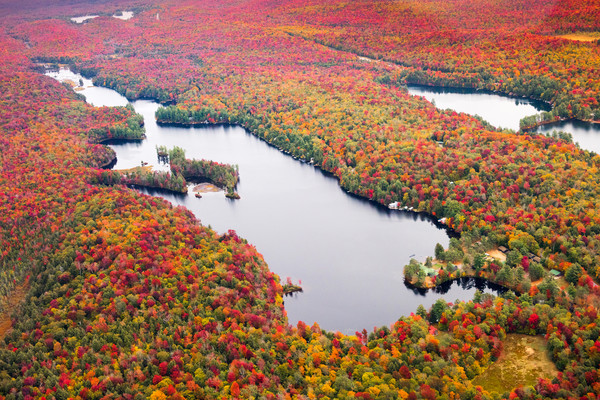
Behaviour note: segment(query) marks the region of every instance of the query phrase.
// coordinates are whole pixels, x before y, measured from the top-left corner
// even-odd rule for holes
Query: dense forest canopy
[[[547,101],[553,110],[522,120],[522,128],[564,119],[600,120],[599,0],[358,1],[326,0],[254,0],[53,2],[28,0],[17,2],[0,1],[0,307],[11,328],[0,330],[0,399],[129,398],[251,398],[474,399],[599,398],[600,217],[596,209],[600,193],[600,158],[565,139],[521,131],[499,130],[477,118],[443,109],[407,93],[405,83],[474,88]],[[513,289],[498,299],[479,294],[473,301],[450,304],[440,300],[429,310],[419,309],[388,327],[378,327],[348,336],[300,323],[294,327],[287,324],[279,277],[270,272],[259,251],[233,231],[220,235],[201,225],[189,211],[124,187],[121,175],[100,170],[114,159],[114,152],[100,142],[113,137],[143,138],[141,120],[130,107],[91,107],[69,88],[41,74],[40,63],[63,64],[132,99],[152,97],[166,106],[157,113],[158,121],[180,124],[236,123],[281,149],[335,175],[344,189],[383,205],[394,203],[433,215],[461,235],[446,249],[436,248],[436,284],[462,274],[479,275]],[[505,340],[512,333],[541,336],[558,373],[500,393],[474,383],[478,376],[501,357]],[[223,185],[234,188],[238,173],[230,167],[182,159],[174,172],[222,175]],[[178,189],[181,182],[163,175],[134,178],[167,181]],[[419,284],[424,284],[417,262],[406,268]],[[18,308],[10,314],[11,296],[26,293]],[[506,248],[505,261],[485,254],[499,247]],[[134,17],[125,21],[111,16],[127,9]],[[79,24],[70,18],[90,14],[99,16]],[[564,279],[552,279],[549,270],[564,274]]]

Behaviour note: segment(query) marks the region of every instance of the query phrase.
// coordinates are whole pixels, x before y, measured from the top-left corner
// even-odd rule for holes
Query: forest
[[[572,119],[599,122],[600,106],[599,1],[407,0],[294,0],[74,1],[2,0],[0,8],[0,399],[185,399],[189,398],[300,399],[597,399],[600,395],[600,219],[596,206],[600,197],[600,156],[581,149],[564,135],[546,136],[525,129],[550,121]],[[384,206],[394,202],[439,219],[456,233],[446,250],[441,246],[423,263],[438,270],[432,285],[467,275],[481,277],[511,289],[498,297],[479,293],[469,302],[438,300],[429,310],[420,307],[390,326],[370,327],[349,336],[301,322],[292,327],[286,319],[281,278],[272,273],[257,248],[233,231],[220,234],[201,224],[190,211],[127,187],[141,185],[185,190],[185,179],[205,177],[232,191],[239,178],[236,167],[185,158],[184,148],[171,150],[171,173],[106,171],[116,154],[102,143],[110,139],[143,139],[142,118],[130,107],[91,107],[73,89],[41,74],[39,63],[60,63],[132,99],[152,98],[165,105],[155,115],[160,124],[238,124],[274,146],[335,176],[343,189]],[[407,94],[406,83],[470,88],[546,101],[553,110],[521,120],[521,131],[499,130],[479,118],[438,108],[424,99]],[[505,343],[515,334],[539,337],[557,373],[539,377],[525,385],[493,390],[476,379],[503,359]],[[405,267],[408,280],[425,285],[419,261]],[[111,16],[124,10],[134,11],[128,21]],[[80,24],[70,18],[89,14],[99,15]],[[502,260],[487,254],[505,247]],[[593,39],[582,41],[567,39],[566,34]],[[552,269],[565,278],[553,279]]]
[[[240,198],[235,191],[239,178],[239,173],[236,166],[229,165],[207,160],[185,159],[185,150],[179,147],[175,147],[168,151],[171,171],[176,175],[180,175],[189,180],[199,182],[208,181],[222,188],[226,189],[226,196],[230,198]]]

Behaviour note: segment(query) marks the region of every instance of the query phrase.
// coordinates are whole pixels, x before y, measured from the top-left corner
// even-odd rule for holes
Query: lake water
[[[473,115],[478,115],[495,127],[511,129],[515,131],[519,131],[519,121],[524,117],[536,114],[540,112],[549,109],[544,103],[520,98],[514,98],[488,93],[476,91],[471,89],[449,88],[432,87],[419,85],[408,85],[408,90],[410,94],[424,97],[441,109],[448,109]]]
[[[99,15],[83,15],[85,16],[74,17],[70,18],[71,21],[77,23],[77,24],[81,24],[86,21],[89,20],[99,17]],[[132,18],[134,14],[134,12],[130,11],[122,11],[121,13],[112,15],[112,17],[117,19],[124,20],[128,20]]]
[[[549,124],[538,127],[537,132],[547,133],[551,133],[554,131],[562,131],[571,133],[574,142],[579,144],[580,148],[600,154],[600,124],[594,124],[583,121],[571,120],[573,121],[566,121]]]
[[[127,99],[114,90],[103,87],[94,86],[92,80],[83,77],[79,74],[74,73],[68,69],[62,68],[60,70],[47,72],[46,75],[51,77],[59,81],[72,85],[75,91],[84,95],[88,103],[97,107],[108,106],[126,106],[129,102]]]
[[[390,210],[347,194],[340,188],[336,179],[307,164],[296,161],[237,126],[214,126],[187,128],[157,125],[154,116],[159,105],[153,101],[141,100],[132,103],[138,113],[144,116],[147,139],[141,142],[112,145],[118,158],[115,168],[129,168],[146,162],[160,169],[167,167],[157,162],[156,145],[179,146],[185,149],[188,158],[203,158],[239,165],[240,175],[238,190],[241,200],[228,200],[222,192],[203,194],[202,200],[190,195],[173,195],[142,190],[188,208],[205,224],[222,233],[232,229],[255,246],[262,253],[270,268],[284,280],[289,276],[295,283],[300,281],[305,292],[284,298],[290,324],[301,320],[309,324],[316,322],[325,329],[351,334],[364,328],[371,331],[374,326],[390,325],[403,315],[409,315],[421,304],[428,308],[441,296],[448,301],[471,299],[477,288],[490,292],[485,282],[469,280],[448,284],[438,291],[415,292],[404,284],[403,267],[412,257],[421,260],[433,255],[436,242],[447,246],[449,239],[445,230],[439,229],[428,219],[416,214]],[[92,105],[123,105],[128,101],[110,89],[89,87],[84,81],[84,88],[80,91]],[[53,74],[59,80],[68,75],[67,71]]]
[[[83,16],[77,17],[72,17],[71,20],[73,22],[80,24],[88,20],[90,20],[99,17],[99,15],[87,15]]]
[[[549,106],[542,102],[527,99],[515,98],[477,91],[470,89],[442,88],[417,85],[408,85],[408,90],[410,94],[424,97],[428,100],[434,102],[439,109],[451,109],[458,112],[463,112],[472,115],[478,115],[495,127],[509,128],[515,131],[519,131],[519,121],[524,117],[537,114],[542,111],[550,111]],[[574,142],[578,143],[581,148],[600,154],[600,125],[581,121],[568,121],[541,126],[536,131],[542,133],[551,133],[556,130],[571,133]]]
[[[132,18],[134,14],[134,12],[130,11],[122,11],[121,14],[116,14],[112,15],[112,17],[123,20],[128,20]]]

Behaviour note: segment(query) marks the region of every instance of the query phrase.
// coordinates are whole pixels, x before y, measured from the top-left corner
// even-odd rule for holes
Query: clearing
[[[506,260],[506,254],[503,253],[497,249],[492,249],[494,250],[490,250],[486,253],[488,254],[495,259],[500,260],[498,261],[505,262]]]
[[[551,378],[557,376],[558,370],[547,354],[545,341],[542,336],[532,336],[520,334],[508,334],[504,342],[504,348],[498,360],[481,374],[472,380],[472,384],[481,386],[486,390],[500,393],[509,392],[513,389],[520,386],[534,386],[539,378]]]
[[[553,36],[553,37],[565,39],[569,40],[587,42],[591,42],[600,40],[600,32],[583,32],[579,33],[574,33],[561,35],[557,35]]]
[[[213,184],[209,183],[200,183],[193,188],[192,191],[196,193],[200,193],[219,192],[223,190]]]
[[[138,172],[142,172],[150,173],[153,171],[153,167],[150,165],[145,165],[141,166],[138,166],[126,169],[115,169],[113,170],[122,174],[129,173]]]
[[[7,299],[7,303],[5,307],[5,311],[0,313],[0,340],[3,340],[6,335],[12,327],[12,322],[11,315],[17,306],[24,300],[27,293],[29,289],[29,285],[26,283],[16,287]]]

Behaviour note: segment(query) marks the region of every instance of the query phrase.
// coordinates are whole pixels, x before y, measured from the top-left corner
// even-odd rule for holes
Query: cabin
[[[538,263],[541,263],[541,258],[538,256],[532,253],[529,253],[527,256],[530,261]]]
[[[426,267],[425,265],[421,265],[420,267],[423,272],[424,272],[426,276],[431,277],[433,277],[437,275],[438,274],[438,270],[431,268]]]
[[[562,275],[563,274],[559,271],[555,269],[552,269],[549,271],[551,275],[553,275],[555,279],[556,279]]]
[[[504,246],[500,246],[499,245],[498,250],[504,254],[505,254],[509,251],[508,248],[507,248]]]

